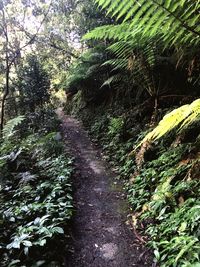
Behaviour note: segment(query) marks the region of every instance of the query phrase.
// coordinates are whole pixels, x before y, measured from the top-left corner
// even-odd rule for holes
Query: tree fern
[[[101,8],[106,8],[109,15],[114,16],[118,19],[123,19],[123,22],[128,21],[130,29],[134,29],[135,27],[144,29],[143,36],[147,34],[151,36],[158,32],[162,29],[163,40],[165,40],[166,45],[171,46],[175,44],[188,46],[189,45],[192,47],[199,45],[200,41],[200,28],[199,23],[200,16],[199,12],[200,6],[200,1],[182,0],[141,0],[139,1],[135,0],[131,1],[127,0],[122,1],[118,0],[97,0],[95,1]]]
[[[121,46],[121,51],[119,47],[121,41],[125,43],[130,42],[133,50],[137,46],[144,48],[142,53],[146,58],[146,62],[155,61],[153,53],[152,43],[157,45],[161,43],[162,50],[175,46],[177,51],[182,50],[187,54],[190,48],[190,52],[199,50],[200,38],[200,28],[199,23],[200,15],[199,11],[200,7],[200,1],[182,0],[183,1],[177,0],[135,0],[131,1],[127,0],[122,1],[118,0],[94,0],[102,9],[107,9],[107,14],[108,14],[123,22],[118,25],[108,25],[97,28],[85,35],[84,39],[109,39],[110,41],[119,42],[115,46],[111,46],[110,49],[115,49],[115,53],[120,53],[120,57],[126,52],[127,46]],[[179,53],[177,53],[177,60],[179,63]],[[116,49],[118,44],[118,52]],[[117,56],[119,59],[119,54]]]
[[[16,117],[8,121],[4,127],[3,132],[3,136],[4,140],[8,140],[12,135],[13,137],[14,132],[14,128],[20,124],[25,118],[24,116],[19,116],[17,117]]]
[[[125,62],[128,61],[127,68],[132,69],[137,81],[146,84],[146,88],[151,94],[155,94],[157,89],[153,88],[153,83],[151,83],[151,70],[155,63],[156,59],[155,50],[158,54],[157,48],[161,43],[161,51],[171,47],[175,48],[174,51],[178,51],[177,55],[178,57],[181,49],[181,57],[188,54],[188,50],[198,52],[200,43],[200,26],[199,22],[200,16],[200,0],[189,0],[132,0],[134,1],[126,0],[122,1],[118,0],[94,0],[102,9],[106,9],[108,14],[121,22],[120,25],[97,28],[87,34],[84,38],[89,39],[107,39],[113,42],[108,49],[118,58],[107,62],[114,66],[114,69],[125,67]],[[152,135],[148,135],[147,139],[152,138],[158,138],[175,126],[182,122],[186,126],[198,113],[198,107],[196,112],[186,113],[189,112],[182,107],[165,118],[158,127]],[[168,121],[169,125],[166,127],[165,121]],[[196,107],[197,100],[192,107]],[[179,114],[179,119],[177,120],[177,114]],[[143,75],[143,80],[139,77]],[[132,57],[132,63],[130,60]],[[180,61],[177,57],[177,61]]]
[[[159,51],[159,46],[158,38],[147,36],[145,38],[141,38],[142,34],[142,29],[136,29],[131,32],[127,23],[122,23],[122,24],[113,26],[111,25],[97,28],[85,35],[84,39],[106,39],[114,42],[106,49],[115,57],[106,61],[103,65],[110,65],[114,71],[118,70],[119,71],[124,69],[130,73],[131,79],[137,83],[138,87],[147,90],[151,96],[156,94],[156,89],[153,83],[152,79],[151,70],[154,66],[155,62],[155,51]],[[116,82],[115,78],[108,81],[111,82]]]

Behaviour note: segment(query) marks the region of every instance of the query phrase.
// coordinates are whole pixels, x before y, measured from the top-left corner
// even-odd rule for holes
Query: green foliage
[[[66,243],[66,236],[68,229],[68,223],[72,215],[73,208],[72,203],[72,192],[71,177],[73,169],[72,165],[72,161],[68,156],[64,155],[60,134],[53,132],[46,134],[36,133],[27,136],[19,142],[19,139],[11,139],[12,142],[5,142],[1,148],[1,162],[0,166],[1,172],[1,183],[0,198],[1,206],[0,211],[1,215],[0,222],[1,251],[0,262],[0,266],[34,266],[39,265],[42,261],[42,266],[50,266],[54,263],[57,266],[62,266],[62,257]],[[53,117],[51,119],[53,126]]]
[[[103,116],[99,118],[91,125],[90,132],[92,134],[93,138],[96,138],[96,140],[100,140],[104,135],[104,131],[105,133],[108,129],[109,120],[107,116]]]
[[[20,124],[21,124],[21,122],[26,118],[23,116],[19,116],[17,117],[12,119],[8,121],[4,127],[3,132],[3,136],[4,140],[7,140],[13,136],[15,132],[14,133],[14,128]]]
[[[187,263],[188,264],[194,264],[199,262],[199,253],[200,249],[198,237],[199,206],[199,202],[195,198],[184,201],[186,202],[180,207],[173,213],[169,213],[162,211],[159,216],[160,225],[153,225],[148,228],[148,233],[157,241],[152,241],[151,244],[154,247],[157,258],[158,261],[163,262],[163,266],[173,266],[173,264],[176,266],[182,266]],[[160,232],[160,237],[156,236],[156,232]]]
[[[124,23],[117,25],[108,25],[99,27],[88,33],[82,39],[95,39],[99,40],[103,39],[106,40],[115,41],[106,49],[112,53],[119,58],[126,60],[126,65],[121,65],[123,67],[130,68],[129,63],[128,65],[128,60],[131,56],[134,57],[134,61],[137,60],[136,55],[143,55],[149,65],[153,66],[155,62],[155,53],[159,54],[159,48],[158,44],[162,45],[161,44],[157,36],[142,36],[143,29],[137,28],[133,30],[130,30],[129,23]],[[115,66],[121,67],[118,65],[116,60]],[[114,64],[114,60],[110,62],[110,63]],[[151,42],[154,45],[150,45]]]
[[[140,146],[142,143],[147,142],[151,142],[156,140],[160,138],[178,126],[180,130],[184,128],[186,128],[192,123],[198,120],[199,120],[200,112],[200,99],[198,99],[191,103],[192,104],[185,105],[173,110],[173,111],[164,116],[164,118],[159,122],[158,126],[145,136],[143,140],[136,147],[136,148]]]
[[[66,221],[70,219],[72,213],[71,194],[70,195],[71,188],[69,182],[69,175],[72,169],[68,166],[65,158],[59,157],[56,161],[49,160],[43,163],[45,167],[45,175],[50,179],[37,181],[37,183],[27,184],[27,183],[20,187],[9,191],[9,199],[5,202],[2,210],[1,211],[3,215],[3,221],[2,226],[9,227],[9,231],[11,231],[12,235],[4,233],[4,238],[6,238],[8,243],[1,244],[4,251],[6,248],[10,255],[18,258],[22,251],[27,255],[30,249],[36,250],[38,259],[42,258],[48,260],[47,256],[40,254],[37,250],[38,246],[42,246],[48,245],[49,240],[54,238],[58,234],[64,234],[63,226],[65,225]],[[39,165],[42,172],[42,163],[38,162]],[[5,194],[5,190],[1,193]]]
[[[25,137],[28,135],[36,133],[43,135],[44,135],[50,132],[53,132],[58,129],[60,125],[60,121],[57,116],[55,112],[55,107],[50,104],[42,108],[38,108],[34,113],[30,112],[26,112],[25,120],[21,123],[20,127],[18,127],[18,133],[19,137]]]
[[[117,118],[110,118],[110,122],[108,128],[108,135],[114,136],[119,135],[120,135],[121,131],[122,132],[124,124],[123,118],[119,118],[121,117]]]
[[[194,3],[188,0],[178,1],[179,0],[173,1],[172,0],[166,1],[162,0],[162,1],[155,0],[151,1],[135,1],[131,2],[127,0],[122,2],[118,0],[113,1],[109,0],[96,0],[95,2],[102,8],[107,10],[107,14],[110,14],[111,16],[115,16],[118,20],[121,19],[125,22],[129,22],[129,27],[131,30],[137,28],[143,29],[143,36],[147,35],[152,36],[161,31],[162,33],[162,38],[165,42],[165,45],[169,46],[176,45],[176,44],[188,47],[189,44],[192,47],[199,45],[199,39],[200,33],[198,25],[199,15],[197,11],[199,9],[200,5],[198,1]]]
[[[154,252],[156,260],[162,266],[184,266],[184,264],[193,264],[199,261],[200,252],[199,239],[199,227],[198,223],[199,217],[199,203],[198,199],[200,194],[199,187],[199,181],[194,178],[188,176],[197,160],[195,159],[185,163],[183,159],[190,149],[190,145],[180,145],[175,148],[160,150],[159,154],[157,159],[145,163],[143,168],[140,173],[133,179],[133,183],[128,185],[129,199],[134,211],[137,211],[141,219],[146,220],[151,219],[152,224],[147,225],[147,233],[151,238],[150,245],[154,248]]]
[[[105,59],[104,48],[103,46],[97,46],[96,48],[90,49],[84,53],[82,55],[78,60],[74,61],[69,70],[69,73],[66,86],[68,92],[76,93],[77,91],[82,90],[87,99],[89,99],[94,96],[96,91],[101,85],[102,74],[103,75],[105,75],[104,72],[103,68],[101,66]],[[94,86],[94,82],[95,84],[95,89]]]
[[[110,65],[113,72],[119,71],[119,76],[114,75],[108,78],[103,84],[104,85],[117,82],[123,81],[122,76],[120,79],[120,71],[126,71],[129,75],[129,83],[136,83],[138,87],[142,90],[146,89],[151,96],[156,94],[156,89],[154,85],[153,77],[151,72],[155,64],[155,55],[159,53],[161,44],[158,45],[158,40],[154,37],[146,36],[141,38],[144,29],[138,29],[138,28],[133,31],[129,29],[129,23],[123,23],[118,25],[108,25],[97,28],[85,35],[83,39],[104,39],[113,42],[107,49],[111,55],[115,57],[104,62],[103,66]],[[154,42],[153,46],[149,45]],[[123,74],[121,72],[121,77]]]
[[[101,26],[97,28],[96,28],[84,35],[83,40],[94,39],[99,40],[103,39],[116,40],[121,40],[128,39],[128,37],[132,35],[131,31],[129,31],[129,25],[128,23],[124,23],[124,24],[115,25],[111,24],[112,25]]]
[[[162,79],[167,77],[158,74],[158,67],[164,64],[166,73],[166,66],[174,65],[174,67],[185,66],[188,70],[188,81],[199,82],[199,76],[195,71],[198,66],[196,56],[199,52],[199,42],[200,30],[198,26],[199,15],[197,11],[199,7],[198,1],[194,4],[190,1],[186,0],[182,1],[156,1],[128,1],[95,0],[101,9],[107,11],[107,14],[120,24],[116,25],[107,25],[96,28],[84,36],[83,40],[103,40],[109,44],[108,49],[114,58],[108,59],[104,64],[112,66],[113,71],[103,85],[111,84],[113,86],[120,83],[126,88],[124,70],[128,74],[129,84],[137,85],[137,91],[136,97],[140,97],[145,89],[149,95],[156,98],[159,95],[166,94],[166,90],[160,86],[163,82]],[[156,76],[155,69],[157,70]]]
[[[18,73],[18,82],[17,80],[18,89],[20,93],[20,105],[22,109],[28,108],[30,112],[35,112],[36,107],[41,107],[48,101],[50,96],[49,93],[50,85],[50,81],[48,75],[38,57],[34,55],[29,55],[23,65],[20,66]]]
[[[40,154],[37,156],[40,156],[44,154],[47,157],[55,156],[56,157],[63,153],[63,145],[61,141],[60,143],[61,135],[59,132],[51,132],[38,140],[37,147],[37,151],[34,152]]]

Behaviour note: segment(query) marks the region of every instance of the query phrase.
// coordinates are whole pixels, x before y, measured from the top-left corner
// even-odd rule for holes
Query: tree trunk
[[[151,115],[150,127],[154,127],[156,123],[157,119],[158,111],[158,98],[157,95],[154,99],[154,110],[152,116]]]
[[[5,109],[5,105],[6,99],[9,93],[9,79],[10,69],[8,65],[7,64],[6,75],[6,82],[5,91],[3,95],[1,106],[1,117],[0,126],[1,136],[2,134],[2,133],[4,122]]]
[[[3,30],[5,37],[6,42],[5,45],[5,51],[6,69],[5,77],[6,79],[5,90],[3,94],[1,106],[1,112],[0,129],[0,136],[2,136],[3,127],[4,123],[5,107],[5,105],[6,99],[9,93],[9,79],[11,63],[9,65],[9,44],[8,31],[5,14],[4,9],[2,9],[3,21],[3,26],[4,26]]]

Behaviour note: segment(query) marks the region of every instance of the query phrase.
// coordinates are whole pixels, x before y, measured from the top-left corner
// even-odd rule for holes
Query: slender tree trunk
[[[150,126],[151,127],[155,126],[157,118],[158,112],[158,98],[159,97],[155,96],[154,101],[154,109],[153,113],[151,117]]]
[[[9,44],[8,31],[5,14],[4,9],[2,9],[1,12],[2,12],[3,20],[3,26],[4,26],[3,30],[5,37],[5,42],[6,40],[5,47],[5,51],[6,71],[5,76],[6,82],[4,91],[2,99],[1,108],[0,132],[0,136],[2,136],[2,132],[4,123],[5,107],[5,105],[6,99],[9,93],[9,83],[10,69],[11,65],[9,62]]]
[[[9,79],[10,69],[7,63],[6,76],[6,81],[5,90],[2,98],[1,109],[1,114],[0,129],[2,135],[3,126],[4,122],[5,109],[5,105],[6,99],[9,94]]]

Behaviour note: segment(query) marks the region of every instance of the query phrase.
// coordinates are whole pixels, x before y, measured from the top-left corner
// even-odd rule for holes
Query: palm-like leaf
[[[121,23],[123,24],[115,25],[110,25],[102,26],[98,27],[84,35],[83,40],[95,39],[98,40],[102,39],[117,40],[122,40],[126,39],[133,34],[131,30],[129,28],[129,24],[127,23]]]
[[[188,127],[188,125],[197,120],[200,118],[200,99],[197,99],[190,104],[182,106],[174,110],[168,114],[164,116],[162,120],[161,120],[156,128],[145,136],[145,138],[138,144],[136,148],[138,147],[145,142],[152,142],[160,138],[173,129],[179,126],[179,129],[182,129]]]
[[[118,65],[120,68],[125,66],[121,63],[128,59],[127,67],[133,70],[140,70],[135,72],[135,76],[140,80],[139,74],[143,76],[147,82],[146,89],[152,94],[152,87],[150,82],[151,78],[149,73],[155,61],[154,49],[151,41],[155,39],[158,43],[162,42],[163,49],[172,47],[176,47],[177,50],[182,50],[184,55],[184,49],[188,52],[188,48],[193,51],[199,50],[200,40],[200,26],[199,22],[200,16],[200,1],[198,0],[136,0],[94,0],[100,7],[107,10],[107,14],[121,20],[122,24],[115,26],[109,26],[98,28],[86,35],[86,39],[94,38],[95,39],[108,39],[116,42],[108,48],[119,60],[113,60],[109,62],[116,69]],[[179,108],[166,115],[156,128],[144,138],[142,142],[156,140],[180,124],[181,128],[186,127],[193,121],[199,118],[200,110],[200,100],[196,100],[190,105],[186,105]]]
[[[107,26],[103,26],[95,29],[86,35],[85,35],[84,39],[88,39],[92,38],[97,39],[107,39],[111,41],[116,41],[106,49],[116,58],[107,60],[103,65],[110,65],[114,71],[119,71],[124,70],[129,72],[132,78],[131,80],[135,81],[140,89],[142,88],[148,91],[151,96],[156,94],[156,89],[154,86],[152,79],[151,70],[154,66],[155,62],[155,51],[159,49],[159,38],[155,39],[155,37],[146,36],[141,38],[142,34],[142,29],[136,29],[131,32],[127,23],[122,24],[113,26],[111,25]],[[111,79],[111,83],[116,80]],[[150,45],[151,42],[155,45]]]
[[[188,52],[188,48],[190,48],[190,53],[199,49],[200,41],[200,28],[199,24],[200,14],[200,1],[196,0],[193,1],[189,0],[135,0],[131,1],[127,0],[122,1],[118,0],[94,0],[102,9],[106,9],[108,14],[123,22],[117,26],[109,25],[100,27],[93,30],[84,37],[86,39],[108,39],[116,43],[109,48],[116,54],[118,58],[122,57],[123,58],[126,53],[126,59],[132,47],[132,52],[136,47],[140,47],[143,55],[148,63],[154,64],[155,60],[154,50],[157,48],[157,44],[162,44],[162,49],[176,46],[176,51],[184,50]],[[180,56],[178,52],[176,56]]]
[[[199,23],[200,15],[199,11],[200,7],[200,1],[196,0],[193,1],[189,0],[141,0],[140,1],[136,0],[131,1],[127,0],[119,1],[121,0],[94,0],[100,7],[104,9],[106,8],[109,15],[117,17],[117,19],[123,19],[123,22],[129,22],[130,29],[135,29],[135,27],[144,29],[143,33],[144,37],[147,34],[153,36],[158,32],[162,31],[163,39],[165,40],[165,44],[169,46],[176,44],[180,45],[185,45],[198,46],[200,42],[200,28]]]
[[[8,121],[4,127],[3,132],[3,136],[5,140],[9,139],[14,133],[14,128],[22,122],[25,118],[24,116],[19,116],[17,117],[16,117]]]

